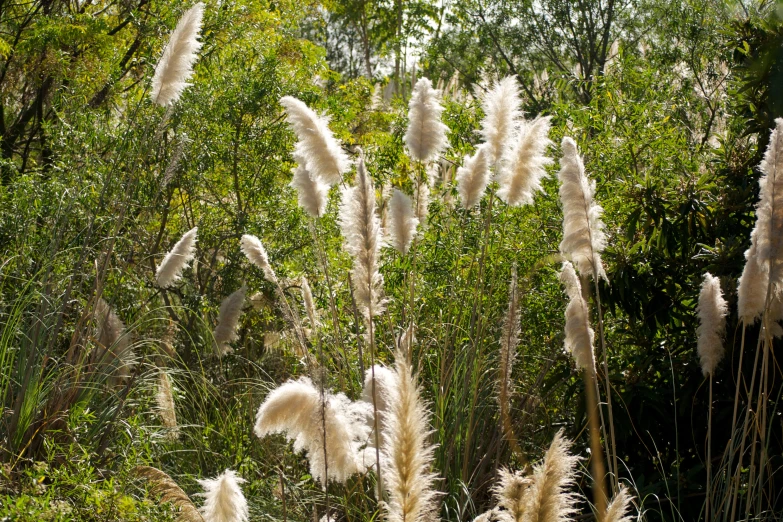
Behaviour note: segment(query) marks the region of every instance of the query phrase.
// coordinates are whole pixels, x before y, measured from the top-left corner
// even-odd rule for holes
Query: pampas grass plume
[[[213,334],[220,356],[231,351],[229,343],[238,340],[237,329],[243,306],[245,299],[247,287],[243,283],[242,287],[231,294],[223,300],[220,306],[218,320],[218,324]]]
[[[301,289],[306,312],[310,321],[311,328],[315,328],[318,324],[317,311],[314,302],[312,291],[308,280],[305,276],[301,276]]]
[[[561,185],[559,191],[564,213],[563,226],[563,239],[560,245],[560,252],[574,263],[581,274],[606,278],[600,255],[606,244],[606,238],[603,230],[604,226],[600,218],[603,210],[594,200],[595,188],[595,181],[590,182],[586,176],[583,163],[574,140],[564,136],[562,143],[561,169],[558,175]]]
[[[560,279],[564,286],[569,299],[565,314],[566,321],[565,328],[565,349],[573,358],[578,368],[595,372],[595,361],[593,348],[594,332],[589,323],[588,307],[582,295],[580,282],[571,263],[567,261],[563,263]]]
[[[469,209],[478,205],[481,200],[490,181],[489,164],[490,154],[489,149],[489,145],[483,144],[478,147],[475,153],[472,157],[466,155],[463,164],[458,170],[456,176],[457,187],[463,207]]]
[[[756,249],[753,244],[745,253],[746,261],[743,271],[740,278],[737,291],[738,297],[738,317],[742,320],[745,325],[751,325],[763,314],[766,304],[766,291],[768,284],[769,276],[769,272],[760,266],[756,254]]]
[[[631,506],[632,496],[630,495],[626,486],[620,485],[619,491],[611,502],[607,507],[606,513],[604,517],[604,522],[632,522],[632,517],[628,513]]]
[[[296,146],[296,154],[301,158],[297,161],[305,161],[307,170],[314,179],[318,179],[323,183],[330,186],[340,182],[343,174],[350,168],[350,162],[347,156],[343,151],[338,140],[334,137],[328,126],[328,118],[324,116],[319,116],[303,102],[292,96],[286,96],[280,99],[280,104],[285,108],[288,122],[292,127],[298,138]]]
[[[156,274],[156,281],[161,288],[168,288],[180,279],[183,270],[195,256],[195,249],[198,227],[197,226],[185,233],[182,237],[167,254],[157,269]]]
[[[309,215],[314,218],[320,218],[325,213],[328,201],[328,196],[329,186],[322,181],[320,177],[314,176],[308,171],[305,160],[302,156],[294,155],[298,162],[297,166],[293,172],[293,178],[290,185],[297,190],[299,206]]]
[[[526,477],[520,471],[511,471],[505,468],[498,469],[498,482],[492,489],[494,495],[499,507],[503,507],[513,522],[524,522],[527,506],[526,503],[527,493],[533,481],[530,477]]]
[[[521,122],[516,145],[504,156],[503,167],[498,176],[499,189],[497,193],[499,198],[510,206],[517,206],[532,204],[535,192],[542,191],[541,180],[548,175],[544,167],[553,161],[544,155],[551,142],[548,137],[551,124],[551,117],[540,117],[530,122]]]
[[[416,211],[416,217],[419,223],[423,226],[426,224],[428,213],[430,197],[430,184],[426,181],[420,181],[417,186]]]
[[[135,354],[131,345],[130,335],[125,331],[125,326],[122,321],[103,298],[99,298],[96,303],[95,310],[95,315],[97,326],[96,338],[99,346],[91,355],[92,364],[98,364],[107,369],[110,374],[109,382],[112,386],[120,384],[129,377],[134,364]]]
[[[237,475],[233,470],[227,470],[214,479],[197,480],[205,492],[201,494],[205,499],[204,505],[199,510],[206,522],[247,522],[249,518],[248,505],[240,486],[245,480]]]
[[[724,355],[723,337],[726,326],[726,317],[728,313],[728,306],[723,296],[718,278],[706,273],[702,284],[697,309],[700,323],[697,332],[698,337],[697,350],[700,359],[703,375],[708,376],[713,374],[716,367]]]
[[[263,271],[265,277],[269,282],[276,283],[278,282],[276,275],[269,262],[267,253],[262,243],[256,236],[246,234],[242,236],[240,244],[242,251],[249,260]]]
[[[498,161],[502,156],[507,146],[507,142],[512,138],[517,121],[521,117],[519,91],[519,86],[514,76],[508,76],[498,82],[487,92],[482,101],[482,106],[485,116],[481,123],[482,127],[480,133],[487,145],[487,158],[488,162]]]
[[[373,382],[375,385],[375,408],[378,414],[378,424],[379,428],[378,441],[379,447],[383,447],[386,437],[387,431],[385,427],[388,421],[388,416],[392,405],[395,402],[398,395],[398,381],[396,373],[392,370],[384,366],[376,365],[371,369],[366,370],[361,399],[369,405],[373,405]],[[375,447],[376,437],[372,434],[368,441],[368,446]],[[367,420],[369,428],[373,430],[374,422],[374,418],[372,414]]]
[[[525,497],[525,508],[526,520],[533,522],[560,522],[568,520],[576,512],[575,505],[577,501],[577,496],[567,491],[575,482],[575,468],[580,458],[569,453],[571,442],[564,438],[561,429],[555,436],[544,458],[543,462],[535,466],[531,476],[532,482]]]
[[[153,102],[162,106],[167,106],[176,102],[189,84],[187,82],[193,72],[193,66],[198,58],[197,54],[203,44],[198,39],[203,19],[204,3],[199,2],[183,14],[171,36],[156,67],[152,82],[151,97]]]
[[[160,370],[158,388],[156,395],[156,403],[159,416],[164,427],[168,429],[168,436],[172,439],[177,439],[179,435],[179,429],[177,421],[176,411],[171,382],[168,373],[164,370]]]
[[[441,116],[444,109],[440,102],[440,92],[433,88],[431,81],[426,78],[422,78],[417,81],[413,90],[409,104],[409,124],[404,138],[411,157],[415,160],[427,163],[435,159],[447,145],[446,135],[448,128],[441,120]]]
[[[391,197],[389,201],[388,214],[390,243],[394,249],[404,255],[408,252],[416,232],[416,228],[419,222],[415,214],[413,207],[413,203],[410,197],[398,189],[394,189]]]

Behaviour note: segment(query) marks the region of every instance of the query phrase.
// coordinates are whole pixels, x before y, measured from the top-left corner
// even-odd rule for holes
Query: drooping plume
[[[492,489],[494,495],[499,507],[503,507],[508,517],[503,519],[515,522],[522,522],[526,520],[525,517],[527,505],[526,501],[528,491],[533,481],[530,477],[526,477],[521,471],[511,471],[505,468],[501,468],[498,472],[498,482]]]
[[[561,430],[555,436],[544,458],[543,462],[535,466],[531,476],[532,482],[525,497],[526,520],[533,522],[566,522],[576,512],[575,505],[578,497],[567,490],[575,484],[575,468],[580,458],[569,453],[571,442],[564,438]]]
[[[135,363],[135,354],[131,345],[130,335],[125,330],[125,326],[122,321],[103,298],[99,298],[96,303],[95,310],[95,318],[97,326],[96,338],[98,346],[92,353],[90,357],[92,364],[97,364],[104,368],[109,375],[109,383],[113,386],[123,383],[129,377]]]
[[[167,288],[179,280],[183,271],[195,256],[195,247],[197,239],[197,233],[198,227],[194,227],[183,235],[181,239],[176,243],[170,252],[166,255],[156,271],[156,278],[158,285],[162,288]]]
[[[260,241],[256,236],[246,234],[241,237],[241,250],[252,263],[262,270],[266,279],[270,282],[277,284],[278,282],[276,275],[270,264],[266,250]]]
[[[328,199],[329,186],[322,181],[320,177],[314,176],[308,171],[304,158],[295,154],[295,159],[299,162],[293,173],[293,178],[290,185],[297,190],[299,206],[312,217],[317,218],[322,217],[326,210]]]
[[[328,126],[329,117],[319,116],[303,102],[292,96],[281,97],[280,103],[286,110],[287,120],[298,137],[295,152],[301,165],[302,159],[306,163],[305,167],[312,177],[329,186],[340,182],[343,174],[350,168],[350,161],[342,149],[340,143],[333,135]]]
[[[374,462],[365,462],[361,446],[367,442],[369,431],[365,418],[372,415],[372,407],[363,401],[352,403],[344,394],[325,393],[325,407],[322,419],[321,397],[319,391],[308,378],[303,377],[296,381],[289,381],[272,391],[258,410],[254,431],[257,436],[262,437],[275,433],[284,433],[288,439],[294,442],[294,450],[298,452],[305,451],[309,460],[311,475],[323,485],[326,480],[324,469],[324,453],[328,456],[328,479],[343,483],[353,474],[364,471]],[[326,426],[326,452],[324,452],[324,433],[321,425],[324,417]]]
[[[355,186],[343,189],[339,213],[339,220],[346,250],[353,258],[352,279],[355,300],[359,309],[367,320],[383,311],[381,293],[383,279],[378,270],[379,253],[382,242],[382,233],[376,209],[376,200],[374,187],[365,167],[364,161],[361,157],[357,165]]]
[[[775,296],[783,290],[783,222],[783,158],[783,119],[779,118],[775,120],[776,128],[772,131],[769,144],[759,168],[763,175],[759,178],[760,194],[756,210],[757,221],[751,235],[751,247],[746,253],[746,265],[740,281],[738,311],[740,316],[747,325],[759,318]]]
[[[697,330],[698,339],[697,350],[704,376],[712,375],[714,371],[724,354],[723,337],[726,326],[726,317],[728,313],[728,306],[723,296],[718,278],[706,272],[702,285],[697,308],[700,324]]]
[[[479,204],[485,192],[490,180],[489,161],[489,145],[483,144],[477,148],[475,154],[471,157],[466,155],[464,159],[463,164],[458,170],[456,176],[457,187],[463,207],[469,209]]]
[[[231,294],[223,300],[220,306],[218,320],[218,324],[213,334],[219,354],[223,355],[231,351],[229,343],[238,339],[237,329],[243,306],[245,299],[247,287],[243,283],[242,287]]]
[[[158,387],[156,395],[156,402],[158,414],[163,425],[168,431],[168,438],[176,440],[179,435],[179,427],[177,421],[176,411],[171,382],[168,373],[161,369],[159,373],[159,378]]]
[[[200,1],[183,14],[171,36],[156,67],[152,82],[151,97],[153,102],[163,106],[171,105],[177,101],[188,84],[187,82],[193,72],[193,66],[198,58],[197,54],[203,44],[198,39],[203,19],[204,5]]]
[[[480,132],[488,148],[486,153],[488,163],[498,161],[502,156],[510,140],[512,139],[517,122],[521,116],[519,92],[519,86],[514,76],[508,76],[495,84],[491,90],[487,92],[482,101],[482,106],[485,116],[481,124],[482,128]]]
[[[560,279],[564,286],[569,299],[565,314],[566,321],[565,328],[565,349],[573,358],[578,368],[595,373],[595,361],[593,345],[594,337],[594,332],[589,323],[589,316],[588,307],[582,294],[580,281],[574,270],[573,265],[567,261],[563,263]]]
[[[419,387],[405,354],[398,350],[396,354],[396,370],[398,386],[396,399],[391,405],[386,425],[387,435],[383,450],[384,472],[384,485],[389,493],[389,501],[385,506],[388,522],[419,522],[428,521],[437,508],[436,493],[433,488],[435,476],[429,472],[434,449],[427,441],[429,433],[429,414],[422,400]]]
[[[513,381],[511,376],[517,348],[521,331],[520,318],[519,297],[517,283],[517,272],[515,266],[512,271],[512,276],[509,289],[509,298],[507,310],[504,317],[500,341],[500,361],[498,379],[498,397],[504,434],[508,438],[511,434],[511,425],[509,413],[511,396],[513,392]]]
[[[546,150],[551,143],[548,137],[551,124],[551,117],[539,117],[530,122],[521,122],[514,148],[509,150],[504,157],[503,166],[498,175],[499,188],[497,194],[500,199],[510,206],[518,206],[532,204],[535,192],[542,191],[541,180],[548,175],[544,167],[552,162],[552,159],[545,156]]]
[[[391,197],[389,203],[388,213],[390,242],[394,249],[404,255],[408,252],[416,232],[416,228],[419,221],[415,214],[413,207],[413,203],[410,197],[398,189],[394,189]]]
[[[313,328],[317,327],[318,323],[317,312],[314,302],[312,291],[309,282],[305,276],[301,276],[301,289],[306,312],[310,321],[310,327]]]
[[[197,480],[205,492],[201,494],[205,499],[204,505],[199,510],[206,522],[247,522],[249,518],[248,505],[240,486],[245,480],[237,475],[235,471],[227,469],[224,473],[220,474],[214,479]]]
[[[433,88],[431,81],[426,78],[421,78],[414,87],[409,104],[409,122],[405,137],[405,142],[412,159],[427,163],[435,159],[447,145],[446,135],[448,128],[441,120],[441,116],[444,109],[440,102],[440,92]]]
[[[565,137],[562,142],[562,150],[561,169],[558,175],[561,185],[559,191],[564,213],[563,226],[563,239],[560,245],[560,252],[575,264],[580,274],[606,278],[600,255],[607,243],[601,216],[603,209],[594,201],[595,181],[587,180],[582,159],[578,153],[577,146],[573,139]]]
[[[607,507],[606,514],[604,518],[604,522],[631,522],[633,519],[628,513],[631,506],[632,497],[624,485],[620,485],[619,491],[611,502]]]

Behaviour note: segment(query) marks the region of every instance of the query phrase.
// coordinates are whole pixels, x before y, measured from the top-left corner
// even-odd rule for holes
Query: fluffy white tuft
[[[374,370],[375,398],[375,409],[377,409],[379,430],[378,441],[380,447],[382,447],[386,439],[386,426],[391,405],[395,403],[398,392],[398,382],[396,373],[392,370],[386,367],[380,365],[376,365],[371,369],[366,370],[361,400],[370,405],[370,412],[375,413],[372,407],[373,401],[373,372]],[[368,446],[375,447],[375,434],[371,434],[368,442]],[[374,425],[373,414],[367,420],[369,428],[372,430]]]
[[[319,116],[303,102],[292,96],[286,96],[280,99],[280,104],[285,108],[288,122],[292,127],[298,138],[296,146],[296,154],[305,160],[307,170],[313,178],[317,178],[323,183],[330,186],[340,182],[343,174],[350,168],[350,161],[342,149],[340,143],[333,135],[328,126],[329,117]]]
[[[404,138],[411,157],[415,160],[427,163],[435,159],[447,146],[446,134],[449,128],[441,120],[441,116],[444,109],[440,102],[440,92],[433,88],[431,81],[426,78],[420,78],[414,87],[409,104],[409,124]]]
[[[166,255],[156,271],[156,281],[161,288],[167,288],[179,280],[184,269],[195,256],[195,247],[197,239],[197,233],[198,227],[194,227],[183,235],[181,239],[176,243],[170,252]]]
[[[387,437],[383,447],[384,477],[384,485],[389,493],[389,501],[385,506],[388,522],[421,522],[430,520],[437,508],[436,493],[433,488],[435,477],[430,471],[434,448],[427,441],[430,432],[428,428],[429,414],[422,400],[416,378],[413,374],[405,354],[398,350],[396,354],[396,370],[398,386],[395,400],[391,405],[386,425]]]
[[[467,209],[472,208],[479,204],[485,192],[490,180],[489,164],[490,154],[488,145],[484,144],[478,147],[475,153],[472,157],[466,155],[464,159],[463,164],[458,170],[456,176],[457,187],[462,205]]]
[[[503,515],[493,520],[503,520],[507,522],[522,522],[526,520],[525,517],[527,505],[526,500],[528,491],[533,482],[532,478],[524,476],[521,471],[512,471],[505,468],[498,469],[498,482],[493,486],[492,491],[499,506],[506,511],[499,511]],[[492,517],[492,512],[488,512],[488,517]]]
[[[753,324],[761,315],[764,311],[766,304],[766,296],[769,277],[768,271],[761,267],[758,262],[756,254],[756,249],[753,244],[745,253],[746,261],[742,274],[739,280],[738,291],[738,317],[747,325]]]
[[[551,142],[548,137],[551,124],[551,117],[540,117],[530,122],[521,122],[516,143],[513,149],[508,150],[503,158],[501,170],[498,175],[499,188],[497,194],[500,199],[510,206],[517,206],[532,204],[535,192],[542,191],[541,180],[548,175],[544,167],[552,163],[552,159],[544,155]]]
[[[632,498],[627,489],[624,485],[620,485],[619,491],[611,502],[607,507],[606,513],[604,519],[605,522],[631,522],[633,519],[628,513],[631,506]]]
[[[701,289],[697,309],[700,323],[697,332],[698,338],[697,349],[704,377],[712,374],[724,355],[723,336],[725,332],[728,309],[727,303],[723,297],[719,279],[706,272]]]
[[[575,506],[578,499],[576,495],[568,492],[568,488],[575,484],[575,468],[580,458],[569,453],[571,442],[564,438],[561,429],[555,436],[544,458],[543,462],[535,466],[531,476],[532,482],[525,496],[525,512],[526,520],[533,522],[567,522],[576,512]]]
[[[228,470],[214,479],[197,480],[205,492],[201,494],[205,499],[204,505],[199,510],[206,522],[247,522],[249,518],[248,505],[240,486],[245,480],[237,475],[233,470]]]
[[[498,82],[487,92],[482,101],[482,106],[485,116],[481,123],[482,127],[480,133],[487,145],[487,161],[491,162],[500,160],[507,146],[508,142],[512,139],[517,122],[522,114],[519,108],[521,103],[519,96],[519,86],[514,76],[508,76]]]
[[[419,221],[415,214],[413,207],[413,203],[410,197],[398,189],[394,189],[391,197],[389,201],[388,213],[389,227],[389,235],[390,243],[394,249],[404,255],[408,252],[416,232]]]
[[[354,288],[354,296],[359,309],[367,321],[383,311],[381,292],[383,279],[378,270],[380,248],[383,241],[380,223],[377,213],[375,191],[370,177],[364,165],[364,160],[360,158],[357,167],[355,186],[343,189],[339,213],[339,220],[346,250],[353,257],[353,265],[351,277]]]
[[[595,372],[595,362],[593,346],[594,332],[589,323],[589,316],[587,304],[582,295],[580,282],[571,263],[567,261],[563,263],[560,279],[564,286],[569,299],[565,314],[566,321],[565,328],[565,349],[573,358],[578,368]]]
[[[564,213],[563,226],[563,239],[560,245],[560,252],[573,262],[581,274],[606,278],[600,255],[606,244],[606,237],[603,230],[604,226],[601,220],[603,209],[594,201],[595,181],[589,181],[585,173],[583,162],[578,153],[577,146],[573,139],[565,137],[562,142],[562,150],[561,169],[558,175],[561,185],[559,191]]]
[[[252,235],[247,234],[242,236],[240,244],[242,251],[251,262],[263,271],[265,277],[269,282],[278,283],[277,277],[269,262],[267,253],[263,245],[257,237]]]
[[[322,217],[327,209],[329,186],[322,181],[320,177],[314,176],[307,170],[306,161],[301,155],[295,154],[295,158],[298,163],[297,167],[293,170],[293,178],[290,185],[297,190],[299,206],[312,217],[317,218]]]
[[[188,80],[193,72],[193,66],[198,58],[197,54],[203,44],[198,39],[202,23],[205,4],[200,1],[183,14],[171,36],[156,67],[152,81],[151,98],[154,103],[165,106],[175,103],[180,97],[185,88],[189,85]]]
[[[324,452],[324,435],[320,393],[308,378],[303,377],[296,381],[288,381],[271,392],[258,410],[254,431],[257,436],[262,437],[275,433],[284,433],[289,440],[293,441],[295,452],[305,451],[309,458],[311,475],[323,485],[326,481],[324,467],[328,472],[328,479],[343,483],[353,474],[365,471],[368,466],[361,448],[367,441],[369,430],[365,419],[372,416],[372,407],[363,401],[352,403],[345,395],[326,392],[325,396],[326,452]],[[328,461],[326,467],[323,453],[327,454]]]
[[[218,324],[213,333],[218,352],[221,355],[228,353],[232,350],[228,343],[238,340],[237,329],[243,306],[245,299],[247,287],[243,283],[242,287],[231,294],[223,300],[220,306],[218,320]]]

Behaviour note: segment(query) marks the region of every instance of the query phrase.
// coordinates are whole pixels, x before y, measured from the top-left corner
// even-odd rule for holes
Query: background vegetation
[[[418,173],[402,148],[411,86],[423,74],[443,89],[450,146],[438,164],[426,228],[416,244],[416,262],[384,250],[382,271],[391,305],[376,334],[379,360],[391,363],[394,338],[407,321],[408,274],[415,273],[417,289],[413,313],[420,320],[414,359],[431,408],[443,520],[470,520],[491,505],[490,489],[500,466],[520,467],[538,458],[561,426],[584,455],[589,445],[581,380],[562,350],[564,301],[553,258],[561,238],[561,210],[553,178],[530,207],[463,209],[455,204],[454,172],[479,141],[480,97],[492,81],[513,74],[521,85],[526,116],[552,115],[552,141],[571,136],[578,142],[605,213],[609,243],[605,255],[608,281],[601,284],[620,471],[648,520],[696,520],[703,516],[708,396],[696,353],[696,300],[704,271],[719,276],[730,306],[726,359],[714,378],[713,453],[716,468],[729,439],[737,368],[751,374],[753,358],[739,356],[742,333],[753,343],[760,328],[736,326],[736,285],[750,241],[761,159],[776,117],[783,117],[783,6],[767,1],[634,0],[406,2],[249,0],[207,3],[200,56],[190,86],[177,104],[165,110],[149,102],[150,77],[169,33],[187,5],[151,0],[76,2],[33,0],[0,4],[0,497],[0,520],[165,520],[174,517],[133,475],[135,465],[153,465],[169,473],[189,494],[200,490],[195,481],[231,468],[240,472],[253,520],[305,520],[323,515],[324,494],[309,476],[307,462],[281,438],[258,439],[251,433],[255,412],[269,389],[306,371],[278,309],[274,288],[247,265],[238,247],[242,233],[261,237],[291,300],[299,306],[299,277],[307,275],[326,321],[321,333],[331,387],[356,399],[370,361],[351,302],[348,267],[336,221],[337,191],[313,238],[290,184],[294,141],[278,99],[291,94],[331,116],[330,128],[352,154],[361,146],[376,185],[411,189]],[[499,335],[512,265],[521,274],[522,329],[511,414],[522,451],[514,452],[502,435],[495,390]],[[123,319],[136,356],[131,377],[119,385],[83,363],[96,342],[94,306],[101,295]],[[783,464],[780,369],[775,360],[770,371],[768,465],[763,506],[746,517],[777,521],[783,511],[776,472]],[[154,284],[155,267],[174,242],[193,226],[199,226],[198,256],[180,284],[164,292]],[[245,282],[250,291],[232,353],[219,358],[212,337],[221,300]],[[359,478],[329,491],[345,521],[379,517],[370,482]],[[154,402],[160,368],[166,367],[173,382],[180,436],[162,425]],[[329,260],[332,282],[318,267],[321,254]],[[486,212],[492,212],[492,235],[484,242]],[[486,264],[478,259],[486,243]]]

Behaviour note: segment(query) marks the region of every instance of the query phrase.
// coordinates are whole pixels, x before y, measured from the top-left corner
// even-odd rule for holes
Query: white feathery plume
[[[198,58],[197,54],[203,44],[198,40],[203,18],[205,4],[200,1],[183,14],[171,36],[156,67],[152,82],[151,97],[153,102],[162,106],[167,106],[176,102],[189,84],[187,82],[193,72],[193,66]]]
[[[231,294],[223,300],[220,306],[217,326],[214,331],[213,334],[219,355],[223,355],[231,351],[229,343],[238,339],[237,329],[243,306],[245,299],[247,287],[244,283],[242,287]]]
[[[541,180],[548,175],[544,166],[552,163],[552,159],[544,155],[551,142],[548,137],[551,124],[551,116],[537,118],[530,122],[521,122],[515,146],[507,152],[502,161],[503,166],[498,174],[499,188],[497,194],[500,199],[510,206],[518,206],[532,204],[535,192],[542,191]]]
[[[380,223],[376,210],[376,200],[374,187],[365,167],[364,160],[360,157],[357,167],[355,186],[343,189],[339,213],[339,220],[346,250],[353,258],[352,279],[356,304],[367,321],[384,310],[381,297],[382,277],[378,270],[379,252],[383,241]]]
[[[197,239],[197,234],[198,226],[185,233],[182,237],[167,254],[157,269],[156,274],[156,281],[161,288],[167,288],[180,279],[182,271],[195,256],[195,247]]]
[[[301,289],[306,312],[310,321],[311,328],[315,328],[318,324],[317,311],[314,302],[312,291],[307,278],[303,275],[301,278]]]
[[[487,145],[487,162],[499,161],[507,146],[508,141],[513,137],[516,125],[522,114],[520,109],[521,101],[519,97],[519,86],[514,76],[508,76],[498,82],[487,92],[482,101],[482,106],[485,116],[481,124],[482,128],[480,133]]]
[[[604,517],[604,522],[630,522],[634,519],[628,513],[631,506],[632,496],[630,495],[626,486],[620,485],[619,491],[607,507],[606,513]]]
[[[294,156],[298,163],[297,167],[293,171],[293,178],[290,185],[297,190],[299,206],[307,212],[312,218],[321,218],[327,209],[329,186],[322,181],[320,177],[314,176],[308,171],[305,159],[296,154]]]
[[[419,222],[414,212],[413,203],[410,197],[398,189],[394,189],[391,197],[389,201],[388,213],[389,227],[389,235],[390,243],[394,249],[404,255],[408,252],[416,232],[416,228]]]
[[[526,477],[521,471],[512,471],[502,467],[498,471],[498,482],[491,488],[499,507],[505,508],[501,519],[510,522],[524,522],[527,507],[526,500],[528,491],[533,481],[530,477]]]
[[[395,403],[398,392],[398,381],[396,373],[392,370],[386,367],[380,365],[376,365],[371,369],[366,370],[361,400],[372,406],[373,402],[373,374],[374,372],[375,394],[375,406],[378,416],[378,424],[379,428],[378,441],[380,447],[383,447],[386,437],[387,431],[385,427],[388,421],[388,417],[391,405]],[[368,447],[375,448],[375,436],[371,433],[368,443]],[[368,427],[373,430],[374,424],[373,415],[370,415],[367,420]],[[371,407],[370,412],[374,413]]]
[[[325,116],[319,116],[303,102],[292,96],[286,96],[280,99],[280,104],[285,108],[288,122],[292,127],[298,138],[295,150],[301,165],[306,164],[306,168],[312,177],[318,179],[326,185],[331,186],[341,181],[342,175],[350,168],[350,161],[342,149],[340,143],[333,135],[328,126],[329,117]]]
[[[383,450],[383,460],[386,464],[384,470],[384,485],[389,493],[389,501],[385,506],[388,522],[422,522],[430,520],[437,508],[436,493],[433,488],[435,477],[430,471],[434,448],[426,441],[430,432],[428,427],[429,415],[420,395],[420,390],[415,376],[405,354],[398,350],[396,354],[396,371],[398,383],[396,399],[391,406],[386,424],[387,436]]]
[[[421,78],[414,87],[409,104],[409,124],[404,138],[411,157],[415,160],[427,163],[435,159],[447,145],[446,135],[448,128],[441,120],[441,116],[444,109],[440,102],[440,92],[433,88],[430,80],[426,78]]]
[[[697,308],[700,323],[697,329],[698,340],[697,345],[697,352],[699,356],[703,374],[705,376],[711,375],[724,355],[723,336],[725,332],[728,309],[727,303],[723,297],[719,279],[706,272],[702,285]]]
[[[575,482],[575,469],[580,458],[569,453],[571,442],[563,437],[563,433],[561,429],[555,436],[544,458],[543,462],[535,466],[531,476],[532,482],[525,497],[525,504],[526,520],[532,522],[567,522],[576,511],[575,506],[577,500],[577,496],[567,491]]]
[[[264,247],[260,241],[256,236],[246,234],[241,237],[241,250],[250,261],[263,271],[265,278],[270,282],[277,284],[278,282],[277,277],[269,262],[268,256]]]
[[[563,226],[563,239],[560,245],[560,252],[575,264],[580,274],[606,278],[600,255],[606,244],[606,239],[601,218],[603,210],[594,200],[595,188],[595,181],[590,181],[586,176],[583,163],[574,140],[564,136],[562,143],[561,169],[558,175],[561,185],[559,191],[564,213]]]
[[[589,323],[588,306],[582,294],[580,281],[571,263],[565,260],[560,275],[560,279],[564,286],[569,299],[565,314],[566,321],[565,328],[565,349],[573,358],[578,368],[595,372],[595,360],[593,346],[594,332]]]
[[[430,195],[430,185],[425,181],[420,181],[417,186],[416,211],[416,217],[421,225],[425,227],[428,214]]]
[[[196,481],[204,488],[204,493],[199,494],[205,498],[204,504],[199,510],[205,522],[247,522],[249,518],[248,505],[240,486],[245,480],[237,475],[235,471],[228,469],[214,479],[205,479]]]
[[[174,440],[178,438],[179,434],[179,427],[177,421],[176,411],[170,378],[167,372],[161,369],[159,373],[159,378],[158,387],[156,395],[156,402],[158,414],[164,427],[168,429],[168,437]]]
[[[305,451],[309,459],[311,475],[323,485],[326,484],[324,454],[328,457],[328,479],[343,483],[353,474],[366,471],[368,464],[364,460],[364,454],[360,449],[367,441],[369,429],[365,420],[372,415],[372,407],[363,401],[352,403],[344,394],[325,393],[325,407],[322,418],[321,394],[308,378],[303,377],[296,381],[288,381],[271,392],[258,410],[254,431],[259,438],[274,433],[284,433],[288,439],[294,442],[294,450],[298,452]],[[325,417],[326,428],[326,453],[324,449],[324,432],[321,424]]]
[[[783,167],[783,117],[775,120],[776,128],[772,131],[769,144],[759,168],[763,175],[759,178],[760,196],[756,209],[757,220],[751,235],[751,247],[746,253],[746,265],[740,281],[738,311],[740,316],[746,324],[751,324],[762,314],[776,294],[783,292],[783,176],[778,175]],[[751,265],[754,260],[757,266]]]
[[[458,170],[456,176],[457,187],[463,207],[469,209],[474,207],[479,204],[485,192],[490,180],[489,163],[489,145],[483,144],[476,149],[475,154],[471,157],[466,155],[464,159],[463,164]]]
[[[492,508],[476,517],[472,522],[506,522],[509,518],[508,513],[497,508]]]

